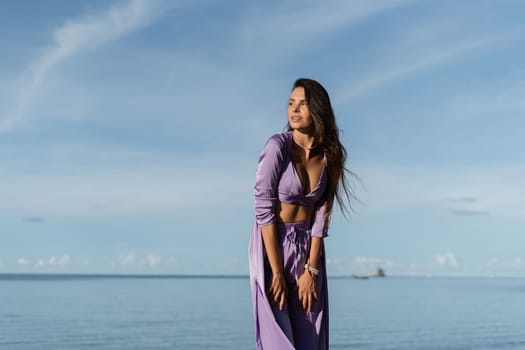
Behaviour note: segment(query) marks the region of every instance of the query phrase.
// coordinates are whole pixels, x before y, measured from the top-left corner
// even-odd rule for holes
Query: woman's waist
[[[314,206],[307,206],[295,203],[291,203],[279,202],[276,209],[276,215],[278,223],[288,224],[289,223],[310,223],[314,212]]]
[[[310,238],[311,234],[311,229],[312,223],[310,219],[305,221],[281,222],[278,221],[276,224],[276,229],[279,236],[282,242],[285,242],[302,245],[307,244]]]

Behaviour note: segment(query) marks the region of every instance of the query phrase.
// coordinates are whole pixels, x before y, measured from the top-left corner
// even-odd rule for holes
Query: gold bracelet
[[[319,270],[315,268],[307,263],[304,266],[305,269],[317,276],[319,274]]]

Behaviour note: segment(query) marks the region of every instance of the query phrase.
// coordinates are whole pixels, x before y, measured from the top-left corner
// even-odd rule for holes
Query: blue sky
[[[247,243],[253,219],[253,187],[258,155],[267,137],[284,129],[286,103],[293,80],[304,75],[320,81],[331,94],[343,141],[349,152],[348,166],[361,177],[353,188],[362,203],[353,203],[355,211],[347,221],[337,212],[326,241],[329,274],[369,273],[380,266],[393,275],[444,275],[525,276],[525,97],[525,23],[522,18],[525,7],[522,1],[367,1],[117,1],[113,2],[15,1],[0,3],[0,272],[149,273],[247,274]]]

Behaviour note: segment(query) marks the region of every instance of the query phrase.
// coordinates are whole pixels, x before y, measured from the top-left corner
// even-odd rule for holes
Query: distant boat
[[[382,268],[378,268],[371,276],[365,275],[352,274],[352,278],[357,279],[364,279],[362,280],[368,279],[371,277],[382,277],[382,278],[386,277],[384,270]]]
[[[374,274],[373,273],[373,277],[386,277],[386,276],[383,269],[382,268],[378,268]]]
[[[352,278],[357,279],[369,279],[369,276],[365,276],[353,274],[352,277]]]

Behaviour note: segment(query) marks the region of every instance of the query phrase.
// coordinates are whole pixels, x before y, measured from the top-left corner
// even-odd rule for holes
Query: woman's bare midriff
[[[285,223],[289,223],[307,221],[311,218],[314,210],[314,206],[305,206],[296,204],[292,204],[281,202],[279,202],[277,208],[277,217],[279,222]]]

